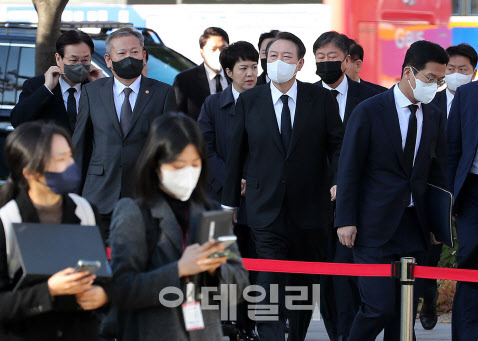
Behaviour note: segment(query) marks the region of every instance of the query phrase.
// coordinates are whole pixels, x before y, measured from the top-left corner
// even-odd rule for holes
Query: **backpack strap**
[[[70,193],[68,195],[75,203],[77,207],[76,208],[75,213],[81,221],[81,225],[87,225],[92,226],[96,225],[96,220],[93,209],[90,203],[84,198],[76,194]]]

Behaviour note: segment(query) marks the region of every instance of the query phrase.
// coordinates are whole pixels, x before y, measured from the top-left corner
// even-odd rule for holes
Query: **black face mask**
[[[327,84],[333,84],[338,81],[343,74],[342,67],[342,61],[327,61],[325,62],[320,62],[316,63],[317,69],[316,73],[321,79],[321,80]]]
[[[137,59],[132,57],[128,57],[116,62],[112,61],[113,69],[118,76],[123,79],[132,79],[136,78],[141,75],[143,67],[143,59]]]
[[[267,74],[267,58],[261,58],[260,60],[261,66],[265,73]]]

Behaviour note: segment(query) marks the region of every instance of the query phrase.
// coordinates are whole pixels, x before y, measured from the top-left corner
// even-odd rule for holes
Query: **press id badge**
[[[194,295],[194,283],[189,282],[186,286],[187,300],[182,306],[183,315],[185,323],[185,327],[187,331],[199,330],[204,329],[204,322],[200,303],[195,300]]]

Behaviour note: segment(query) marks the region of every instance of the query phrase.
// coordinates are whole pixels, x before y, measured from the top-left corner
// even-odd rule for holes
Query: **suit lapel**
[[[120,126],[118,118],[114,101],[113,87],[114,79],[113,77],[109,77],[105,83],[100,89],[100,98],[102,99],[105,110],[107,114],[110,118],[114,127],[117,131],[120,136],[123,137],[123,133]]]
[[[346,106],[344,116],[344,123],[345,125],[348,120],[353,110],[359,103],[360,102],[359,95],[360,90],[359,85],[359,84],[355,82],[348,79],[348,88]]]
[[[57,86],[54,87],[52,92],[53,92],[55,99],[61,106],[65,113],[66,113],[66,108],[64,102],[60,84],[58,82]]]
[[[273,139],[282,154],[286,156],[287,154],[283,146],[276,115],[275,113],[274,104],[272,99],[271,91],[269,85],[262,88],[265,92],[264,96],[260,96],[265,100],[261,101],[262,105],[260,112],[264,114],[268,125],[271,131]]]
[[[414,166],[412,172],[413,174],[419,168],[424,159],[429,158],[431,150],[430,149],[430,138],[431,128],[432,122],[430,122],[430,116],[427,111],[430,110],[427,105],[422,105],[423,119],[422,132],[416,157],[415,158]]]
[[[201,86],[200,85],[200,89],[196,89],[202,92],[202,97],[207,98],[210,94],[209,82],[207,78],[204,63],[203,63],[198,66],[197,71],[198,71],[197,76],[198,82]]]
[[[396,108],[394,96],[393,87],[386,92],[386,101],[382,109],[385,129],[386,129],[394,150],[398,159],[400,164],[406,173],[406,170],[403,152],[402,144],[402,140],[398,115]]]
[[[181,255],[183,251],[182,246],[182,233],[180,229],[177,221],[172,210],[164,198],[160,197],[156,202],[156,204],[152,207],[151,212],[152,217],[160,220],[160,224],[161,232],[165,234],[170,239],[172,243]]]
[[[292,131],[291,143],[287,155],[291,154],[302,134],[303,129],[307,126],[308,118],[312,111],[311,104],[311,97],[309,93],[306,88],[301,82],[297,81],[297,100],[295,114],[294,123]]]
[[[132,129],[135,123],[144,110],[151,99],[155,94],[155,87],[153,87],[150,79],[146,77],[142,76],[141,81],[139,92],[135,105],[129,128],[125,133],[124,131],[124,137],[126,137]]]

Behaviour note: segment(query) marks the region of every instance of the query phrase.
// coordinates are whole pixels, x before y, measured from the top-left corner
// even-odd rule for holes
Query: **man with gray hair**
[[[106,48],[105,61],[115,77],[104,78],[86,85],[81,94],[78,117],[73,136],[75,147],[75,160],[82,170],[82,195],[97,207],[105,225],[109,224],[112,212],[118,200],[132,195],[133,172],[136,161],[143,147],[150,123],[157,117],[174,108],[175,98],[172,86],[141,75],[145,63],[144,36],[133,28],[125,27],[115,31],[108,36],[105,42]]]

